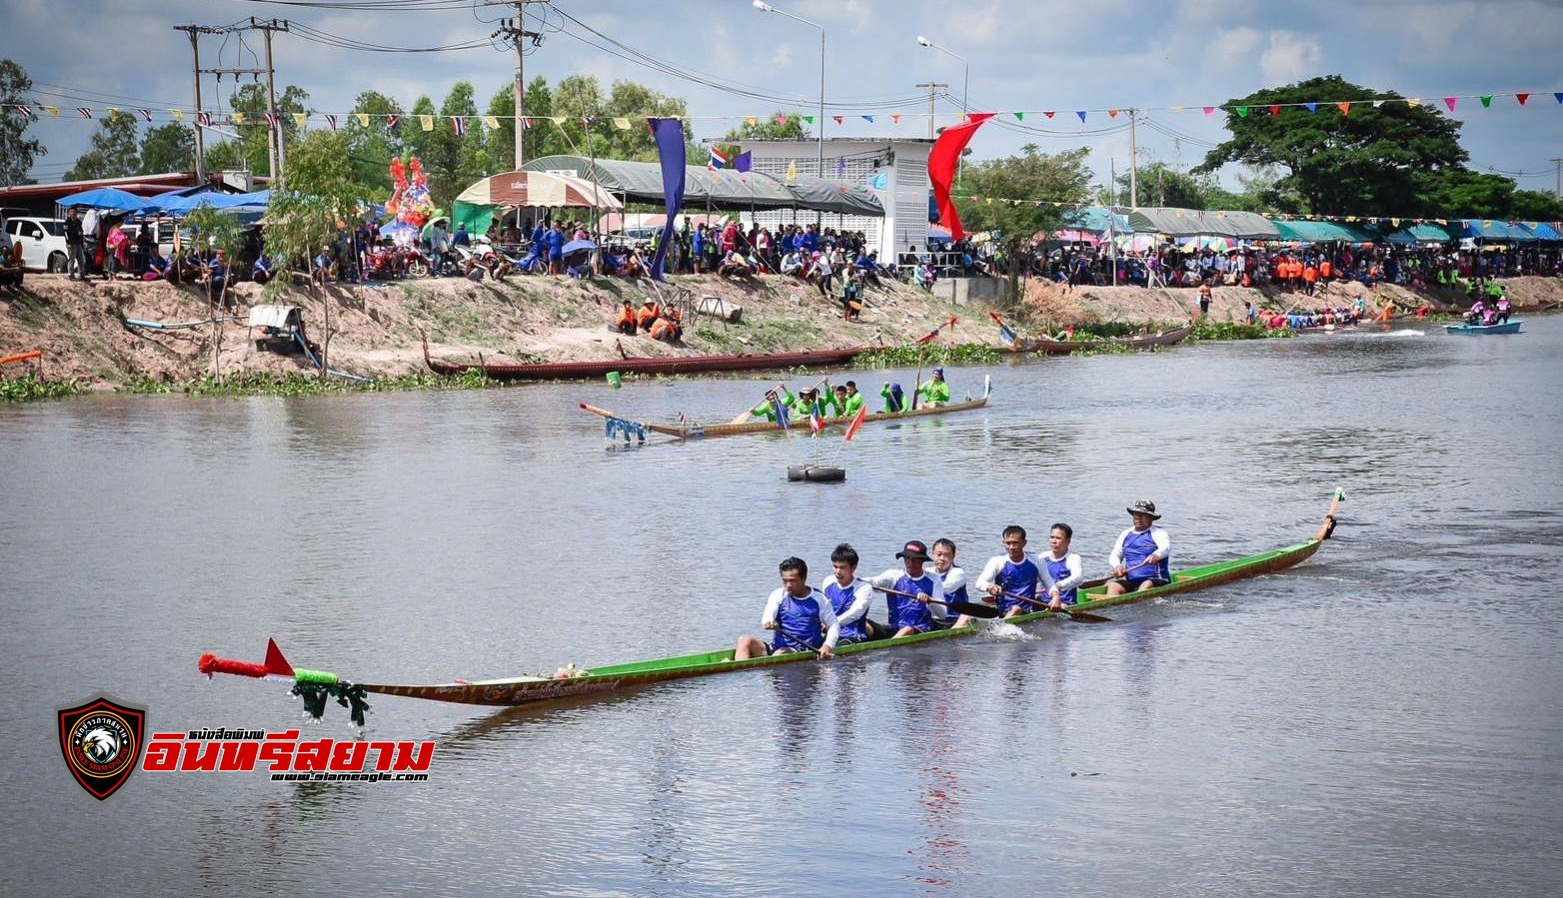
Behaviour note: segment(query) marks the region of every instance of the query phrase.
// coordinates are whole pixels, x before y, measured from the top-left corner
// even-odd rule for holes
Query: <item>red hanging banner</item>
[[[945,128],[936,141],[928,157],[928,170],[940,216],[940,222],[949,228],[952,240],[960,240],[964,235],[957,211],[950,197],[951,186],[961,153],[977,129],[995,113],[972,113],[970,121]]]

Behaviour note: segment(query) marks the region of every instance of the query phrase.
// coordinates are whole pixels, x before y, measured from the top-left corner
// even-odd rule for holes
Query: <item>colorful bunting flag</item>
[[[1479,98],[1481,105],[1485,108],[1490,108],[1493,99],[1493,95],[1483,95]]]
[[[387,129],[392,130],[396,129],[400,119],[400,114],[392,114],[385,116],[385,121]]]
[[[902,117],[902,115],[898,113],[891,115],[894,124],[899,124]]]
[[[1217,107],[1203,107],[1203,114],[1207,116],[1212,115]]]
[[[1119,111],[1116,109],[1109,109],[1108,112],[1109,118],[1116,119]]]
[[[789,182],[796,180],[798,176],[796,160],[790,160],[788,166],[786,174],[786,180]]]
[[[1449,96],[1451,97],[1443,97],[1444,103],[1449,111],[1453,113],[1456,109],[1458,97]]]
[[[1238,106],[1235,111],[1239,118],[1247,118],[1249,114],[1249,106]]]
[[[434,129],[434,116],[427,114],[420,114],[418,117],[420,125],[422,131],[431,133]]]
[[[60,107],[51,105],[42,107],[49,112],[51,118],[58,118],[60,113]]]
[[[179,109],[170,109],[169,112],[171,116],[175,121],[182,122],[186,119],[183,110]]]
[[[1385,101],[1381,99],[1372,101],[1373,108],[1378,108],[1382,106]]]
[[[1420,107],[1422,100],[1418,98],[1407,98],[1405,101],[1409,107],[1414,108]]]
[[[263,117],[268,128],[273,129],[277,126],[278,116],[276,113],[268,112],[263,113]]]
[[[803,115],[801,117],[803,121],[811,125],[815,123],[815,117],[812,115]]]
[[[326,114],[325,118],[331,131],[335,133],[338,129],[339,120],[337,115],[333,114]]]
[[[619,130],[630,130],[631,126],[629,119],[626,117],[616,117],[612,119],[614,127]]]
[[[874,123],[875,119],[873,115],[863,115],[861,116],[867,123]]]
[[[86,107],[77,107],[76,110],[81,117],[85,119],[93,119],[92,109]]]
[[[1563,92],[1555,92],[1554,96],[1556,100],[1559,105],[1563,105]]]
[[[482,116],[483,125],[487,130],[496,131],[501,128],[501,123],[498,116]]]
[[[548,120],[557,126],[562,126],[565,120],[565,116],[549,116]]]
[[[307,113],[298,112],[292,114],[297,128],[302,129],[307,126],[308,117]]]
[[[785,126],[788,121],[788,117],[783,115],[776,115],[773,120],[776,125]]]
[[[150,122],[152,121],[152,110],[143,108],[136,111],[142,116],[145,121]]]
[[[1273,118],[1279,117],[1281,109],[1280,105],[1276,104],[1269,105],[1269,110]]]
[[[1337,107],[1343,116],[1349,116],[1350,112],[1351,102],[1343,101],[1336,104]]]
[[[724,154],[713,144],[709,149],[709,154],[707,168],[712,171],[726,167],[728,162],[728,157]]]
[[[1515,95],[1519,105],[1523,107],[1525,106],[1530,96],[1530,93],[1519,93]]]
[[[832,118],[836,124],[840,125],[844,124],[844,116],[840,115],[834,115],[830,118]]]
[[[361,127],[365,128],[369,127],[369,122],[370,116],[366,113],[360,113],[362,112],[353,114]]]
[[[1086,122],[1087,116],[1087,111],[1076,111],[1076,113],[1082,123]]]
[[[1180,113],[1185,111],[1185,107],[1179,106],[1175,106],[1170,108],[1173,113]]]
[[[212,113],[203,111],[202,111],[197,114],[197,119],[199,124],[204,127],[210,127],[212,122]]]
[[[453,132],[458,136],[465,136],[469,126],[466,117],[462,116],[450,116]]]
[[[1017,121],[1023,121],[1025,113],[1023,112],[1015,112],[1014,115]]]
[[[34,115],[31,109],[24,104],[15,104],[15,107],[24,119],[33,119]]]
[[[245,114],[240,111],[235,111],[231,113],[230,118],[232,119],[233,123],[241,125],[245,123],[246,119]]]
[[[1317,112],[1318,104],[1313,102],[1309,102],[1304,104],[1304,106],[1308,112],[1312,114]]]

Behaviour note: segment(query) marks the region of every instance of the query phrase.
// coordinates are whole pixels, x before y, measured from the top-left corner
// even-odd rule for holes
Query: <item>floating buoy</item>
[[[788,480],[792,482],[844,482],[846,473],[843,468],[831,466],[802,465],[788,467]]]

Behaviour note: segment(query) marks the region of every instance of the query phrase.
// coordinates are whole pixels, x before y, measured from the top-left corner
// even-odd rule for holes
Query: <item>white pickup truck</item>
[[[29,271],[63,272],[67,270],[68,258],[65,237],[65,222],[59,219],[38,217],[12,217],[6,216],[4,230],[11,240],[22,245],[24,266]]]

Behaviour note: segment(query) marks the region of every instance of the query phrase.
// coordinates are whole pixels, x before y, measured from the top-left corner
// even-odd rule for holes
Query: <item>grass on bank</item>
[[[78,395],[86,391],[89,387],[86,382],[76,378],[68,378],[61,380],[42,380],[31,373],[15,378],[0,378],[0,402],[25,402],[61,398]]]
[[[458,390],[497,387],[499,383],[474,370],[453,376],[423,373],[382,377],[363,382],[335,378],[322,379],[315,375],[296,373],[243,372],[221,376],[206,376],[179,381],[166,381],[145,377],[134,378],[121,384],[117,392],[136,395],[179,394],[195,397],[225,397],[272,396],[295,397],[423,390]]]

